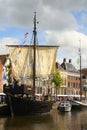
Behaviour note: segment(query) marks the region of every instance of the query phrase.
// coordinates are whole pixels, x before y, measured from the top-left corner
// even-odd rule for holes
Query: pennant
[[[19,46],[17,47],[18,49],[16,53],[17,56],[20,52],[21,54],[22,48],[22,46]]]
[[[7,80],[6,79],[6,70],[4,68],[3,75],[3,81]]]
[[[22,47],[19,48],[19,53],[21,53],[22,49]]]
[[[22,46],[26,43],[26,39],[25,38],[22,44],[17,46],[18,50],[16,53],[16,55],[20,54],[22,50]],[[27,31],[24,35],[25,37],[26,38],[29,34]]]
[[[81,54],[81,49],[79,47],[78,52],[79,57]]]
[[[17,59],[15,59],[14,61],[15,67],[17,64]]]
[[[77,64],[80,64],[80,58],[77,59]]]
[[[26,38],[29,34],[27,31],[24,35],[25,37]]]

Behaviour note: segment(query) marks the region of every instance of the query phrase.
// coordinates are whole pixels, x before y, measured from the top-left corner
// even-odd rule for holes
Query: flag
[[[22,49],[22,47],[19,48],[19,53],[21,53]]]
[[[81,54],[81,49],[79,47],[78,52],[79,57]]]
[[[4,68],[3,75],[3,81],[7,80],[6,79],[6,70]]]
[[[26,38],[29,34],[27,31],[24,35],[25,37]]]
[[[25,37],[26,39],[29,33],[27,32],[23,35],[25,36],[24,40],[22,44],[17,46],[17,48],[18,48],[16,53],[15,54],[15,55],[19,55],[20,54],[22,50],[22,46],[26,43],[26,41]]]
[[[3,85],[7,83],[6,74],[6,69],[4,67],[3,73],[2,82],[3,80]]]
[[[77,64],[80,64],[80,58],[77,59]]]
[[[20,54],[22,50],[22,46],[21,45],[17,46],[18,50],[16,51],[15,55],[19,55]]]

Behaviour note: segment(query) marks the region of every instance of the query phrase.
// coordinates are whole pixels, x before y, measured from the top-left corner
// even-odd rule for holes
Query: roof
[[[65,63],[64,61],[61,65],[64,69],[65,70],[69,72],[74,72],[79,73],[79,72],[75,67],[75,66],[70,63]]]
[[[57,62],[56,63],[56,68],[57,68],[61,71],[65,71],[63,67]]]
[[[74,72],[79,72],[75,67],[75,66],[70,63],[66,63],[66,67],[67,71]]]

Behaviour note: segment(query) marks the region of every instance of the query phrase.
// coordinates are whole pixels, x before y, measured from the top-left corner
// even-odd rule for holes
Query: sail
[[[42,75],[49,75],[54,74],[56,60],[57,50],[58,48],[54,46],[39,46],[38,48],[37,46],[36,57],[36,74],[37,76]]]
[[[17,79],[24,77],[32,77],[33,75],[33,45],[26,45],[21,47],[17,47],[17,45],[8,45],[9,50],[10,54],[10,56],[9,54],[11,60],[13,72],[14,77]],[[48,75],[54,74],[55,66],[56,58],[58,47],[59,46],[42,46],[38,45],[37,47],[36,45],[36,77],[38,77]]]

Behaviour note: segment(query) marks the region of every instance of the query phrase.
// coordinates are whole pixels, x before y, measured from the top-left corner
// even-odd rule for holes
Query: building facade
[[[60,95],[66,95],[67,93],[67,85],[68,87],[67,76],[68,74],[66,70],[65,71],[63,67],[60,67],[62,66],[58,63],[56,63],[56,68],[59,69],[61,76],[63,80],[63,84],[61,86],[57,91],[57,94]]]
[[[82,87],[83,93],[87,99],[87,68],[83,68],[82,70],[81,68],[82,78]]]
[[[61,87],[57,90],[57,94],[64,95],[79,95],[80,93],[80,74],[78,70],[74,67],[74,64],[73,66],[70,58],[68,62],[67,63],[66,58],[65,59],[64,57],[63,62],[60,66],[57,62],[56,65],[56,69],[57,67],[60,71],[61,76],[63,80],[63,85],[61,85]],[[55,95],[56,91],[55,87],[53,83],[51,83],[52,77],[47,77],[47,79],[45,79],[41,82],[37,82],[36,85],[37,85],[36,90],[36,94],[45,95],[49,94],[48,93],[53,96]],[[0,93],[3,92],[3,84],[2,80],[3,72],[3,66],[5,62],[6,58],[7,55],[0,55]],[[87,69],[82,69],[83,76],[85,76],[86,78],[83,78],[82,81],[83,94],[87,95],[87,91],[84,90],[84,85],[87,85],[87,74]]]
[[[74,64],[73,66],[70,58],[68,62],[67,62],[65,57],[63,60],[63,64],[62,62],[61,66],[67,73],[67,87],[66,94],[69,95],[79,95],[80,93],[80,74],[78,70],[74,67]]]

